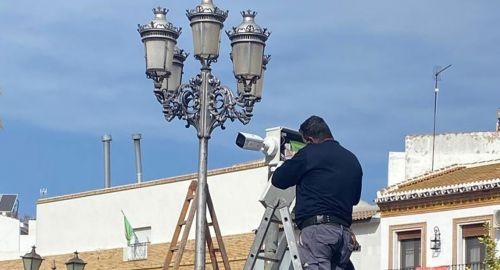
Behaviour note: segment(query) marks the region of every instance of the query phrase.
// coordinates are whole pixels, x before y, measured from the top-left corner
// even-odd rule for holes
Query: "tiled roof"
[[[17,199],[17,195],[1,195],[0,193],[0,212],[12,212],[16,203]]]
[[[500,188],[500,159],[495,161],[476,163],[464,165],[456,165],[411,179],[379,191],[376,202],[386,202],[420,198],[425,197],[445,195],[481,190],[487,190],[496,188]]]
[[[353,207],[352,220],[354,221],[358,221],[370,219],[376,214],[379,212],[379,207],[376,205],[371,205],[367,203],[364,201],[359,201],[361,202],[357,205]]]

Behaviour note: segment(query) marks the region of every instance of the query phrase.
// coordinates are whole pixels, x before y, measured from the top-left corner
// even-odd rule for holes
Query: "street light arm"
[[[449,65],[436,72],[435,75],[436,77],[439,76],[440,72],[441,73],[452,66],[452,64]]]

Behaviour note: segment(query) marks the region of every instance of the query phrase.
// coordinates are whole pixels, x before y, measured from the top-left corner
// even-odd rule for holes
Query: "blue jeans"
[[[354,246],[350,229],[341,225],[333,224],[320,224],[318,225],[312,225],[302,229],[299,239],[298,248],[300,257],[304,270],[341,270],[345,269],[349,263],[349,259]]]

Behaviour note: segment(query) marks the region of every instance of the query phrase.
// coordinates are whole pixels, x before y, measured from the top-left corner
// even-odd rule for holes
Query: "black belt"
[[[298,224],[299,229],[303,230],[302,229],[304,228],[312,225],[325,224],[341,225],[345,227],[349,228],[350,226],[346,224],[346,222],[342,220],[337,217],[330,215],[317,215],[306,219]]]

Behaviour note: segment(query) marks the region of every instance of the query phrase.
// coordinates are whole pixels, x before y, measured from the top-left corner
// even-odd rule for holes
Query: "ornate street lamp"
[[[194,47],[194,57],[201,62],[201,72],[185,84],[181,84],[184,61],[188,55],[181,50],[174,48],[182,29],[173,26],[166,18],[167,10],[159,7],[154,9],[155,18],[150,22],[144,25],[139,25],[138,30],[144,43],[146,63],[146,76],[154,81],[154,94],[163,107],[164,118],[168,121],[177,118],[187,121],[186,127],[192,126],[196,128],[199,141],[199,155],[198,178],[195,261],[195,268],[200,270],[205,268],[206,205],[208,140],[213,130],[219,126],[223,129],[226,120],[238,120],[244,124],[248,124],[252,116],[253,106],[262,99],[263,72],[270,56],[264,56],[265,43],[271,33],[255,23],[256,13],[250,10],[242,12],[243,22],[238,26],[227,32],[232,46],[231,58],[233,63],[234,75],[238,85],[236,94],[230,89],[222,85],[218,79],[211,73],[211,63],[216,62],[219,56],[220,42],[220,33],[229,12],[220,9],[213,4],[212,0],[203,0],[196,8],[186,12],[192,31]]]
[[[67,270],[84,270],[86,264],[83,260],[78,257],[78,253],[76,250],[74,253],[74,257],[70,259],[65,263],[67,268]]]
[[[21,256],[23,263],[24,269],[27,270],[38,270],[40,267],[43,260],[41,256],[35,252],[35,246],[32,246],[32,248],[31,252],[27,253],[23,256]]]

